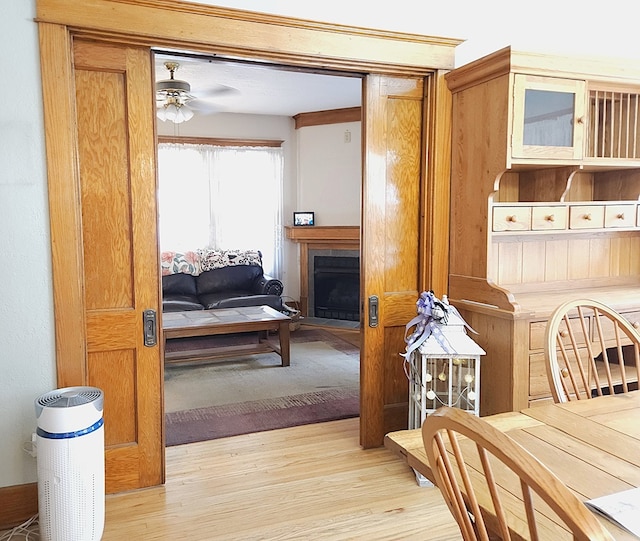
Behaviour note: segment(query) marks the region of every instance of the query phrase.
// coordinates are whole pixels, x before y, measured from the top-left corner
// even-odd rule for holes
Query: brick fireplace
[[[359,293],[359,226],[324,226],[302,227],[286,226],[286,237],[300,245],[300,308],[303,316],[355,321],[359,321],[359,308],[360,304]]]

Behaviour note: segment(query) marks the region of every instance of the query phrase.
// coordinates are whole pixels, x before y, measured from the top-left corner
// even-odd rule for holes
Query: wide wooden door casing
[[[370,75],[365,78],[364,121],[363,205],[361,251],[362,346],[361,351],[361,445],[366,448],[380,446],[386,432],[407,427],[408,382],[400,355],[405,349],[404,334],[406,325],[416,314],[420,276],[421,180],[423,168],[423,123],[424,79]],[[374,296],[377,300],[377,326],[372,326],[370,307]]]
[[[162,380],[161,353],[155,348],[142,349],[141,310],[154,307],[150,297],[154,288],[159,307],[158,245],[151,246],[156,228],[154,179],[155,158],[153,90],[149,72],[152,63],[144,47],[164,47],[313,68],[363,73],[378,72],[397,76],[367,76],[367,95],[363,106],[364,152],[364,177],[362,233],[362,298],[372,295],[380,296],[379,327],[369,328],[366,313],[363,320],[361,441],[364,448],[382,445],[385,431],[406,424],[407,385],[397,353],[403,350],[404,324],[414,312],[420,282],[444,293],[448,274],[448,215],[450,99],[442,71],[454,67],[454,48],[461,40],[345,27],[243,11],[170,0],[143,2],[115,2],[111,0],[36,0],[39,33],[50,212],[58,386],[99,383],[112,388],[122,384],[118,401],[107,398],[107,421],[117,422],[114,412],[132,406],[131,416],[112,438],[107,453],[108,491],[124,490],[136,484],[144,486],[163,482],[164,460],[162,430]],[[93,250],[84,240],[83,204],[100,201],[101,193],[81,193],[72,36],[106,41],[104,63],[117,48],[127,54],[112,66],[83,58],[82,70],[101,72],[104,88],[93,89],[126,106],[125,134],[129,138],[127,150],[115,152],[129,160],[129,186],[111,189],[132,201],[131,216],[110,219],[104,233],[117,230],[121,222],[133,224],[122,254],[131,249],[130,283],[120,279],[120,287],[136,289],[129,306],[119,300],[111,309],[105,304],[86,309],[85,289],[90,285],[83,266]],[[419,130],[418,110],[420,77],[430,80],[433,73],[437,75]],[[420,157],[427,185],[420,202],[412,200],[421,181],[414,165],[427,135],[429,158]],[[118,363],[129,369],[129,379],[116,376]],[[104,133],[120,146],[122,132]],[[112,262],[124,278],[125,271],[116,257]],[[395,215],[393,209],[410,210],[402,219]],[[109,165],[91,146],[86,150]],[[141,223],[146,224],[148,237],[143,241]],[[110,364],[115,368],[110,375],[102,369]],[[146,197],[148,215],[140,214]],[[418,212],[421,229],[413,227]],[[414,81],[405,89],[404,76]],[[113,324],[113,335],[107,334],[109,323]],[[117,43],[133,44],[119,49]]]
[[[155,144],[152,126],[154,97],[152,91],[151,55],[149,49],[79,40],[72,44],[72,61],[70,75],[72,98],[70,131],[75,142],[77,166],[74,178],[49,177],[52,191],[65,192],[75,197],[75,221],[66,216],[70,202],[51,197],[52,241],[68,248],[76,244],[78,259],[75,272],[65,279],[78,285],[64,286],[61,270],[73,273],[73,267],[58,260],[54,249],[54,272],[56,283],[56,319],[83,326],[81,350],[71,355],[58,357],[58,382],[59,386],[88,385],[104,390],[104,416],[106,455],[106,489],[108,493],[161,484],[164,480],[164,467],[161,336],[155,346],[145,346],[143,312],[148,309],[157,312],[160,304],[156,195]],[[60,351],[74,351],[65,342],[67,334],[59,323],[57,337]],[[63,298],[59,288],[80,296],[76,302]],[[53,88],[45,91],[45,119],[48,114],[48,92],[55,93]],[[67,337],[79,335],[77,329]]]

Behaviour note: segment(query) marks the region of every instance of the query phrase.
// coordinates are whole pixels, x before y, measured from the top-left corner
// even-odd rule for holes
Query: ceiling
[[[270,115],[293,116],[301,113],[355,107],[361,105],[362,82],[359,77],[320,73],[313,73],[262,64],[183,55],[176,53],[155,53],[155,73],[156,81],[169,79],[169,73],[163,63],[169,60],[180,63],[174,78],[188,82],[191,86],[191,92],[197,99],[190,103],[197,112],[209,114],[221,112]]]

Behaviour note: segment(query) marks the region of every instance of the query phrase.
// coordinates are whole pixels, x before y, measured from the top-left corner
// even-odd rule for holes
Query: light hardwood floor
[[[106,520],[103,541],[148,540],[226,541],[231,540],[394,540],[460,541],[460,533],[438,489],[417,486],[413,472],[400,459],[384,448],[364,450],[359,446],[359,419],[354,418],[166,448],[166,484],[161,487],[108,496],[106,500]],[[359,332],[335,330],[336,334],[359,346]]]
[[[163,487],[144,490],[107,497],[104,541],[141,540],[328,540],[383,539],[394,540],[417,539],[438,541],[461,540],[459,531],[437,488],[418,487],[413,473],[400,459],[384,448],[363,451],[358,442],[358,418],[336,421],[167,448],[167,481]]]
[[[461,541],[459,531],[437,488],[422,488],[417,485],[413,472],[397,457],[385,449],[362,450],[358,444],[358,419],[343,420],[166,448],[167,482],[161,487],[108,496],[106,500],[106,521],[103,541],[185,540],[189,541],[238,540],[392,540]],[[16,535],[12,540],[25,540],[24,535]]]

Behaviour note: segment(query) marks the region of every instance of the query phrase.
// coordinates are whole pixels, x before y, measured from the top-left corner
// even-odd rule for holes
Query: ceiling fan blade
[[[196,77],[201,74],[201,70],[210,67],[210,63],[203,63],[201,59],[184,57],[176,58],[157,56],[156,61],[156,71],[162,73],[161,66],[166,69],[173,67],[175,71],[180,69],[180,83],[189,88],[179,88],[179,100],[186,105],[197,114],[206,115],[225,111],[225,99],[240,95],[240,90],[234,87],[215,82],[215,76],[210,74],[210,77]],[[157,109],[161,109],[164,103],[176,95],[171,93],[173,87],[168,83],[173,83],[174,78],[172,73],[170,81],[159,81],[165,85],[161,89],[157,83],[156,102]]]
[[[204,99],[219,98],[235,96],[240,94],[240,91],[238,89],[228,86],[214,83],[214,84],[208,86],[207,88],[199,89],[193,92],[197,99]]]
[[[223,111],[224,107],[216,103],[198,99],[194,99],[187,104],[196,113],[205,115],[210,114],[218,113]]]

